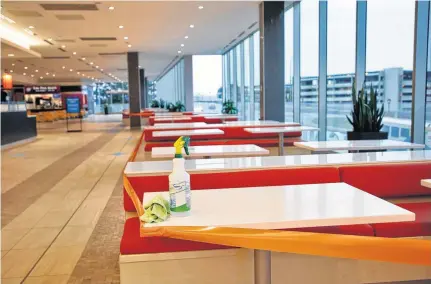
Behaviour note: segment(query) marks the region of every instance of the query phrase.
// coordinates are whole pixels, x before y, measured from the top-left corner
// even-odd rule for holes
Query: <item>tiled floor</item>
[[[104,241],[100,241],[100,235],[91,237],[100,227],[99,223],[102,213],[117,217],[109,223],[109,218],[102,222],[103,235],[112,236],[111,232],[121,230],[116,234],[115,243],[111,243],[112,250],[107,250],[111,257],[105,262],[110,264],[108,273],[102,262],[96,264],[105,270],[102,283],[119,283],[118,268],[111,264],[117,263],[119,240],[121,236],[123,214],[118,207],[121,203],[121,175],[123,167],[139,136],[139,132],[131,132],[120,125],[120,116],[107,119],[95,117],[84,123],[84,131],[80,133],[66,133],[61,123],[45,124],[39,125],[38,139],[34,142],[2,152],[2,228],[1,235],[2,241],[1,252],[2,264],[1,283],[67,283],[69,279],[75,283],[96,283],[100,276],[96,277],[88,273],[82,274],[76,265],[87,250],[89,240],[99,240],[99,248],[106,247]]]

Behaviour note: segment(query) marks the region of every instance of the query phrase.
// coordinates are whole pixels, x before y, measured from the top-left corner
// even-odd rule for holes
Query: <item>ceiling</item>
[[[31,50],[41,54],[42,58],[32,57],[17,52],[14,57],[7,56],[10,52],[2,53],[2,69],[13,69],[14,73],[34,75],[32,79],[36,78],[39,84],[51,84],[65,82],[92,82],[92,78],[106,81],[121,80],[127,81],[127,63],[126,52],[131,51],[139,51],[139,64],[150,79],[155,78],[178,56],[196,54],[219,54],[234,39],[243,32],[249,33],[258,26],[249,27],[258,21],[258,2],[245,1],[231,2],[212,2],[207,1],[197,2],[169,1],[151,2],[86,2],[46,1],[42,2],[2,1],[2,14],[17,22],[12,25],[22,31],[30,26],[41,44],[31,46]],[[2,50],[11,48],[2,42]]]

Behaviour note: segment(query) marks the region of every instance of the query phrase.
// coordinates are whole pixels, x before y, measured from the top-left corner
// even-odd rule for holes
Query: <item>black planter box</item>
[[[388,132],[356,132],[351,131],[347,132],[347,139],[350,140],[381,140],[388,139]]]

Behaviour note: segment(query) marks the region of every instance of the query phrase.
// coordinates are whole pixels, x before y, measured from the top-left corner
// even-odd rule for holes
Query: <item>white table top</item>
[[[301,142],[294,142],[294,146],[314,151],[325,151],[348,150],[379,150],[402,149],[424,149],[426,145],[393,140],[364,140],[350,141],[344,140],[342,141],[323,141]]]
[[[170,112],[166,113],[155,113],[154,115],[157,117],[175,116],[183,116],[183,113],[181,112]]]
[[[183,129],[200,128],[204,128],[208,126],[209,125],[204,122],[188,122],[184,123],[158,123],[153,126],[148,126],[143,129],[152,130],[171,129]]]
[[[355,153],[331,154],[300,155],[278,156],[249,157],[243,158],[192,159],[185,161],[185,165],[186,171],[190,173],[211,172],[222,172],[264,169],[299,168],[307,167],[370,164],[381,164],[411,162],[431,162],[431,150],[417,150],[415,151],[377,152]],[[128,162],[124,171],[127,176],[140,176],[153,175],[170,174],[172,170],[172,161],[144,161],[139,162]]]
[[[213,135],[223,135],[224,133],[225,132],[219,129],[193,129],[191,130],[183,130],[163,131],[154,131],[153,133],[153,137],[166,137],[179,136],[177,137],[184,136],[192,136]]]
[[[314,127],[305,126],[301,126],[295,127],[297,126],[294,126],[290,127],[273,127],[253,128],[245,128],[244,130],[251,133],[285,133],[294,132],[313,131],[319,131],[319,129]]]
[[[198,146],[193,146],[189,147],[189,157],[203,157],[208,156],[212,157],[235,156],[250,156],[265,155],[269,155],[269,150],[260,147],[256,145],[250,144],[246,144],[244,145],[220,145]],[[152,158],[173,158],[175,151],[175,147],[152,147]],[[185,154],[184,148],[182,153]]]
[[[146,227],[171,226],[211,226],[245,228],[268,229],[295,228],[330,226],[377,223],[415,221],[415,214],[386,201],[344,183],[282,186],[221,189],[199,190],[192,191],[192,210],[190,215],[186,217],[179,217],[171,216],[167,221],[153,224],[145,224]],[[144,202],[150,199],[160,193],[145,193]],[[168,200],[168,191],[161,193]]]
[[[205,114],[204,117],[207,118],[219,118],[223,119],[232,118],[238,118],[238,116],[237,115],[227,114]]]
[[[289,122],[283,122],[273,121],[267,120],[269,121],[227,121],[224,123],[228,126],[272,126],[281,127],[296,126],[300,126],[300,124],[299,123]]]
[[[187,116],[177,116],[165,117],[161,116],[163,117],[155,117],[154,120],[156,122],[164,122],[168,121],[183,120],[191,120],[191,117]]]
[[[425,179],[421,181],[421,185],[425,187],[431,188],[431,179]]]

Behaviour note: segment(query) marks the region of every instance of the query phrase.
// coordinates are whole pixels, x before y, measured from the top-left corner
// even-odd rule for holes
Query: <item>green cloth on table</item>
[[[164,199],[161,195],[157,195],[150,201],[144,206],[145,212],[140,218],[143,221],[147,223],[156,223],[164,221],[169,217],[170,213],[170,205],[168,201]]]

